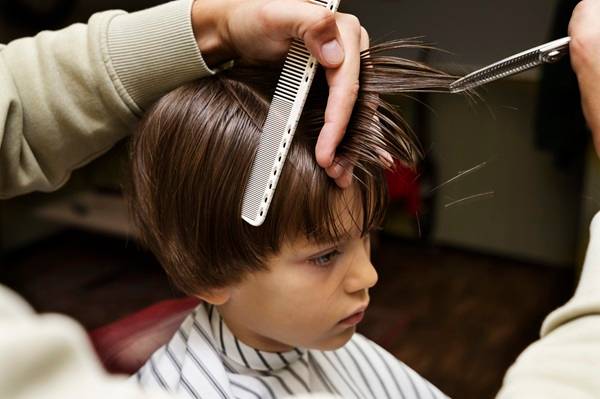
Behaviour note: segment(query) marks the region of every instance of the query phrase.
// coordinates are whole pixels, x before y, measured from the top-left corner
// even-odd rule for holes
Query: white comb
[[[317,61],[309,52],[301,41],[294,40],[286,57],[262,131],[258,150],[252,168],[251,174],[245,189],[242,208],[242,217],[245,221],[254,226],[259,226],[264,222],[282,169],[317,68]],[[311,0],[311,3],[325,7],[333,12],[337,10],[340,0]]]

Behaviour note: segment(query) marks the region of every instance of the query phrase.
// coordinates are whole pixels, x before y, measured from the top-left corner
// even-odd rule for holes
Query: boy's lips
[[[362,306],[351,314],[351,315],[343,319],[339,322],[339,324],[348,325],[350,326],[358,324],[363,319],[365,310],[366,310],[367,306],[367,305],[363,306]]]

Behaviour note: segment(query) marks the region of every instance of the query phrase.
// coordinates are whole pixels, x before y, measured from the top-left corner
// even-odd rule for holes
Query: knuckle
[[[327,10],[322,8],[320,11],[319,19],[321,24],[327,26],[332,26],[336,24],[336,21],[335,14]]]
[[[317,37],[327,32],[330,32],[336,25],[336,20],[334,14],[320,7],[319,6],[319,11],[315,13],[313,21],[304,30],[300,32],[301,37],[305,38],[307,37]]]
[[[572,14],[573,16],[572,20],[575,19],[585,19],[590,16],[594,16],[594,20],[600,9],[600,1],[596,0],[595,1],[585,0],[581,0],[575,7]]]
[[[583,0],[575,7],[569,26],[569,34],[572,38],[572,42],[571,45],[574,51],[583,51],[585,52],[600,46],[600,30],[595,19],[595,15],[597,15],[600,10],[600,2],[595,2]]]
[[[258,23],[267,31],[276,30],[279,26],[279,22],[277,10],[275,10],[273,6],[273,2],[265,2],[259,6],[256,12],[256,18]]]
[[[314,24],[315,28],[325,29],[329,29],[333,27],[335,27],[336,23],[335,15],[325,9],[322,9],[319,14]]]
[[[341,23],[343,23],[347,28],[351,29],[355,32],[360,32],[361,26],[362,28],[359,18],[352,14],[341,14],[339,15]]]
[[[574,9],[574,12],[581,12],[591,7],[593,3],[592,1],[586,0],[580,0],[576,5]]]
[[[585,0],[584,0],[580,2],[574,7],[571,18],[570,25],[574,24],[573,23],[582,13],[583,4]]]

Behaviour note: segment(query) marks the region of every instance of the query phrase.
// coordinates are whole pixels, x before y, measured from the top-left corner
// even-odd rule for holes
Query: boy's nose
[[[353,262],[352,269],[347,276],[346,287],[346,292],[351,293],[371,288],[378,282],[378,275],[370,260],[368,253],[364,253]]]

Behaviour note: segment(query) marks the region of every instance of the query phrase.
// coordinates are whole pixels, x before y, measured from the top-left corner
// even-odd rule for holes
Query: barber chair
[[[133,374],[145,363],[152,353],[169,340],[186,317],[200,302],[197,298],[189,297],[178,299],[162,301],[109,324],[94,330],[88,333],[99,358],[108,372],[122,374]]]

